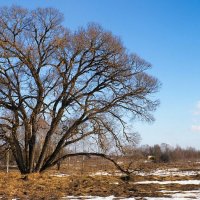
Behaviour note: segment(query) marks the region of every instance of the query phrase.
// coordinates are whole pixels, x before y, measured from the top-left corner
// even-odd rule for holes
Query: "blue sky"
[[[153,64],[153,68],[150,73],[156,76],[162,83],[161,91],[156,95],[162,103],[154,115],[157,120],[152,124],[147,124],[139,122],[132,124],[141,135],[142,139],[141,144],[146,144],[167,143],[173,145],[179,145],[185,147],[192,146],[200,149],[200,0],[98,0],[36,0],[32,1],[26,0],[0,0],[0,6],[20,5],[24,7],[32,9],[38,7],[54,7],[60,10],[64,14],[65,18],[64,25],[73,30],[80,26],[84,26],[91,22],[96,22],[102,25],[106,29],[111,31],[116,35],[120,36],[124,44],[130,52],[134,52]]]

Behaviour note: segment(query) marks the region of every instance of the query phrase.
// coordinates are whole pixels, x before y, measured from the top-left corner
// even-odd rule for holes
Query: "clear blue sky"
[[[4,0],[0,0],[0,6],[20,5],[24,7],[32,9],[38,7],[54,7],[60,10],[65,16],[65,25],[73,30],[80,26],[84,26],[89,22],[96,22],[102,25],[106,29],[110,30],[116,35],[120,36],[125,45],[131,52],[135,52],[148,61],[152,63],[153,67],[151,73],[157,77],[162,83],[161,91],[157,95],[161,102],[161,105],[155,113],[156,120],[153,124],[135,123],[136,130],[141,134],[142,140],[141,144],[146,144],[167,143],[173,145],[177,144],[184,147],[191,146],[200,149],[200,102],[200,73],[200,0],[98,0]]]

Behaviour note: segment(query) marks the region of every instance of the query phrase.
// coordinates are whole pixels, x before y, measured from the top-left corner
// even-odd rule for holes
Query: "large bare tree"
[[[117,148],[121,148],[124,141],[134,140],[134,135],[126,129],[128,120],[136,117],[149,121],[154,120],[150,113],[157,107],[158,101],[151,95],[156,92],[159,86],[158,80],[145,72],[152,66],[150,64],[135,54],[129,54],[127,50],[122,44],[119,38],[106,31],[99,25],[91,24],[86,28],[79,28],[76,32],[71,32],[62,25],[63,15],[53,8],[30,10],[15,6],[10,8],[4,7],[0,9],[0,131],[2,142],[8,143],[21,173],[41,172],[54,165],[66,157],[78,155],[97,155],[108,158],[104,153],[90,152],[79,152],[68,154],[59,154],[67,147],[83,140],[93,140],[100,144],[106,140],[112,140]],[[40,148],[35,151],[40,141]],[[41,128],[41,122],[45,126]]]

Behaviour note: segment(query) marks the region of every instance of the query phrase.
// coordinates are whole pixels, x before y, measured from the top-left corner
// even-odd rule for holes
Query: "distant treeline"
[[[189,161],[200,160],[200,150],[198,150],[192,147],[184,148],[183,148],[179,146],[173,147],[167,144],[164,143],[160,145],[157,144],[152,146],[146,145],[136,148],[131,148],[133,147],[127,146],[124,150],[124,154],[127,156],[131,156],[135,158],[136,159],[148,159],[149,156],[151,156],[153,162],[171,162],[185,160]]]
[[[159,163],[164,163],[182,161],[200,161],[200,150],[198,150],[192,147],[185,148],[179,147],[181,146],[172,147],[171,145],[164,143],[160,144],[157,144],[152,146],[148,145],[143,145],[138,147],[132,146],[125,146],[123,149],[123,154],[114,152],[108,152],[107,154],[111,156],[115,159],[121,158],[125,156],[126,157],[130,160],[130,159],[135,161],[142,160],[148,160],[152,162]],[[16,165],[15,160],[10,150],[9,153],[9,157],[5,148],[0,148],[0,165],[5,165],[7,164],[9,158],[9,163],[12,165]],[[76,149],[74,150],[70,150],[66,149],[65,151],[71,153],[76,153]],[[79,156],[79,157],[73,159],[79,160],[79,158],[82,162],[83,158]],[[66,162],[70,162],[67,159]],[[38,150],[37,148],[36,151]]]

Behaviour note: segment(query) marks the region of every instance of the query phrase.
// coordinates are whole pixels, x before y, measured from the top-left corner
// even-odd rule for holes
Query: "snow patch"
[[[112,176],[112,174],[107,172],[97,171],[99,172],[96,172],[89,175],[91,176]]]
[[[58,174],[54,174],[50,176],[59,177],[63,177],[70,176],[70,175],[62,173],[56,173]]]
[[[97,171],[99,172],[91,173],[90,176],[122,176],[123,174],[119,172],[115,172],[111,173],[104,171]]]
[[[182,180],[178,181],[143,181],[133,183],[135,184],[164,184],[162,185],[170,184],[174,184],[189,185],[196,185],[200,184],[200,180]]]
[[[111,196],[105,197],[91,196],[81,196],[77,197],[73,196],[69,196],[61,198],[63,199],[74,200],[78,200],[82,199],[87,200],[111,200],[115,199],[115,200],[119,199],[128,200],[137,200],[134,198],[129,198],[117,197]]]
[[[170,169],[165,170],[161,169],[160,169],[149,172],[138,172],[134,173],[137,175],[144,176],[159,176],[163,177],[170,176],[193,176],[199,174],[199,172],[197,171],[182,171],[177,168],[172,168]]]
[[[198,199],[196,198],[200,199],[200,190],[183,191],[172,191],[162,190],[159,192],[162,192],[166,194],[171,194],[171,197],[174,198],[183,198]]]

